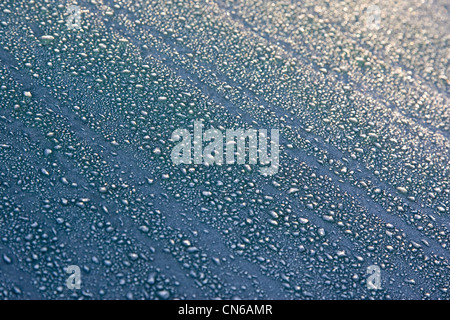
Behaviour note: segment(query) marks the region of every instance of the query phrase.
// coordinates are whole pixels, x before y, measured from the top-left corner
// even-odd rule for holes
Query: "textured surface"
[[[4,0],[0,3],[0,299],[127,299],[219,298],[320,299],[449,299],[450,166],[449,49],[449,1],[440,1],[271,1],[113,1],[105,0],[77,1],[82,10],[80,31],[67,29],[67,2]],[[280,129],[280,166],[278,174],[266,178],[250,165],[173,165],[170,157],[172,132],[178,128],[192,129],[194,120],[204,119],[205,127]],[[81,290],[67,289],[65,268],[70,265],[79,265],[82,276]],[[366,289],[366,268],[370,265],[381,266],[381,290]],[[373,3],[381,9],[380,29],[370,30],[365,23],[364,11]]]

